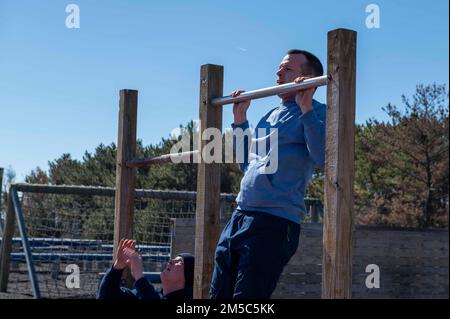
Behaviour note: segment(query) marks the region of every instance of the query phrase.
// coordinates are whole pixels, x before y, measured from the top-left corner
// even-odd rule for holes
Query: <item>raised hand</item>
[[[124,249],[126,248],[130,248],[134,249],[136,244],[136,240],[125,239],[121,239],[118,246],[117,255],[115,262],[113,266],[114,269],[119,269],[119,270],[123,269],[128,266],[127,265],[127,259],[128,259],[124,253]]]
[[[244,123],[247,119],[246,113],[250,105],[251,100],[248,100],[237,103],[234,103],[233,107],[234,123],[236,125]],[[234,97],[238,96],[246,91],[244,90],[236,90],[232,92],[231,96]]]
[[[295,98],[296,100],[297,105],[299,105],[303,113],[306,113],[313,110],[312,103],[312,99],[315,92],[315,88],[310,88],[310,89],[298,91]],[[311,77],[297,77],[294,81],[294,82],[298,83],[310,78]]]
[[[127,260],[126,261],[127,266],[131,269],[131,274],[135,280],[136,281],[143,277],[143,263],[141,255],[137,252],[134,250],[135,246],[131,247],[128,247],[124,248],[123,253]]]

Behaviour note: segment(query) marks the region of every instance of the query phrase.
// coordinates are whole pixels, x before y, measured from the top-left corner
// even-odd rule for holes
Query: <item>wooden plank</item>
[[[197,196],[195,244],[195,257],[194,298],[199,299],[204,299],[209,298],[209,293],[212,274],[214,263],[214,255],[217,242],[220,232],[220,163],[205,163],[202,155],[198,165],[197,186]],[[222,129],[222,107],[213,107],[210,103],[212,98],[223,96],[223,67],[218,65],[207,64],[201,66],[200,95],[200,101],[199,114],[201,122],[201,135],[208,128],[213,128]],[[207,136],[207,140],[200,139],[200,151],[204,150],[205,145],[211,141],[211,137]]]
[[[394,247],[384,248],[386,249],[366,247],[368,248],[360,247],[354,250],[354,257],[358,256],[375,257],[390,257],[394,259],[402,257],[414,259],[435,258],[448,257],[448,250],[440,249],[427,250],[419,249],[410,249]]]
[[[118,136],[116,163],[116,182],[115,205],[114,234],[114,245],[113,258],[116,259],[118,244],[121,238],[132,238],[133,228],[135,181],[135,169],[126,166],[126,162],[136,157],[136,137],[137,115],[138,91],[134,90],[120,90],[119,113]],[[128,286],[131,286],[131,277],[127,270],[124,274]]]
[[[351,298],[352,239],[354,194],[353,184],[354,176],[355,102],[356,86],[356,32],[344,29],[338,29],[328,32],[328,75],[331,79],[327,88],[327,111],[326,138],[324,228],[323,239],[323,269],[322,298]]]
[[[12,198],[11,193],[11,188],[9,189],[7,200],[7,207],[6,216],[3,234],[1,245],[0,258],[0,292],[7,292],[7,288],[10,268],[10,258],[12,247],[12,239],[14,234],[15,218],[15,214],[13,206]]]
[[[288,265],[297,266],[313,264],[314,265],[321,265],[322,263],[321,253],[317,255],[299,255],[297,252],[290,260],[288,264]]]
[[[394,267],[413,264],[418,266],[437,267],[448,267],[449,263],[448,258],[425,258],[415,259],[406,257],[394,258],[388,256],[386,257],[382,256],[376,257],[361,257],[355,258],[355,264],[365,267],[370,264],[376,264],[381,267]]]
[[[320,265],[311,264],[299,265],[292,265],[288,264],[283,270],[284,275],[285,274],[294,273],[304,273],[322,275],[322,266]]]
[[[0,300],[3,299],[32,299],[32,297],[28,295],[24,295],[19,293],[7,293],[1,292],[0,295]]]
[[[369,232],[368,237],[364,239],[357,238],[360,240],[365,240],[369,242],[384,242],[395,241],[400,240],[404,242],[411,241],[416,241],[420,242],[420,240],[435,240],[435,238],[439,238],[440,233],[430,233],[428,237],[426,233],[405,232],[395,231],[397,232],[385,231],[380,231],[375,229]]]
[[[0,167],[0,212],[3,208],[3,180],[4,168]],[[3,236],[3,223],[1,217],[0,220],[0,236]]]
[[[3,193],[3,180],[4,168],[0,167],[0,204],[2,203],[3,199],[2,195]]]

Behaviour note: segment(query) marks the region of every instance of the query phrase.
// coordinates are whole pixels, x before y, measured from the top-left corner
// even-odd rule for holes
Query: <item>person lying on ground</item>
[[[162,290],[158,291],[154,288],[153,284],[144,277],[142,256],[135,250],[136,244],[136,240],[122,239],[119,243],[117,257],[112,267],[106,273],[102,279],[98,292],[97,299],[193,299],[194,255],[187,253],[182,253],[167,262],[166,268],[161,273],[161,280]],[[121,286],[123,271],[128,267],[134,280],[134,285],[132,289]]]

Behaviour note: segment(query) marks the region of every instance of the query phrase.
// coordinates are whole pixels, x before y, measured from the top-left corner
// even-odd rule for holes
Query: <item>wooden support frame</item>
[[[205,163],[202,155],[198,166],[197,180],[196,219],[195,248],[194,299],[208,299],[212,274],[214,266],[214,255],[216,246],[220,233],[220,163]],[[202,137],[200,140],[199,150],[205,150],[204,146],[210,142],[210,136],[202,136],[206,128],[213,128],[222,129],[222,106],[214,107],[211,103],[212,98],[219,97],[223,95],[223,66],[207,64],[201,66],[200,89],[200,100],[199,115],[201,122],[201,127],[200,132]]]
[[[352,243],[354,200],[354,192],[353,188],[354,174],[355,111],[356,87],[356,32],[351,30],[339,29],[328,32],[328,75],[330,79],[327,89],[327,105],[325,179],[323,246],[322,281],[322,298],[326,299],[335,298],[351,298],[352,284]]]
[[[354,168],[354,131],[356,80],[356,31],[343,29],[336,29],[328,33],[327,114],[326,135],[325,188],[322,283],[322,298],[351,298],[352,270],[353,192]],[[194,299],[204,299],[209,297],[210,282],[214,264],[214,253],[220,230],[220,163],[204,163],[201,152],[198,167],[196,200],[197,204],[196,221],[195,254]],[[120,238],[127,237],[131,238],[132,222],[132,200],[134,192],[135,167],[168,162],[169,156],[151,159],[135,159],[136,131],[137,91],[121,90],[121,110],[119,124],[119,139],[117,163],[115,232],[114,237],[114,256],[116,256],[116,248]],[[208,64],[201,67],[200,104],[201,133],[207,128],[222,128],[222,105],[213,105],[213,101],[223,98],[223,66]],[[125,105],[135,105],[135,114],[124,115]],[[200,150],[211,140],[201,137]]]

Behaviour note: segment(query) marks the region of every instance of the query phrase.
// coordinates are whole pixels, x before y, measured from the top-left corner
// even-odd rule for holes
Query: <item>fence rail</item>
[[[86,186],[60,185],[50,185],[34,184],[18,183],[13,185],[17,191],[22,192],[54,194],[79,195],[115,197],[116,188],[108,187]],[[169,199],[176,200],[196,200],[196,191],[159,190],[141,189],[135,189],[135,198]],[[224,193],[221,194],[221,199],[225,201],[233,201],[236,199],[236,195]]]

